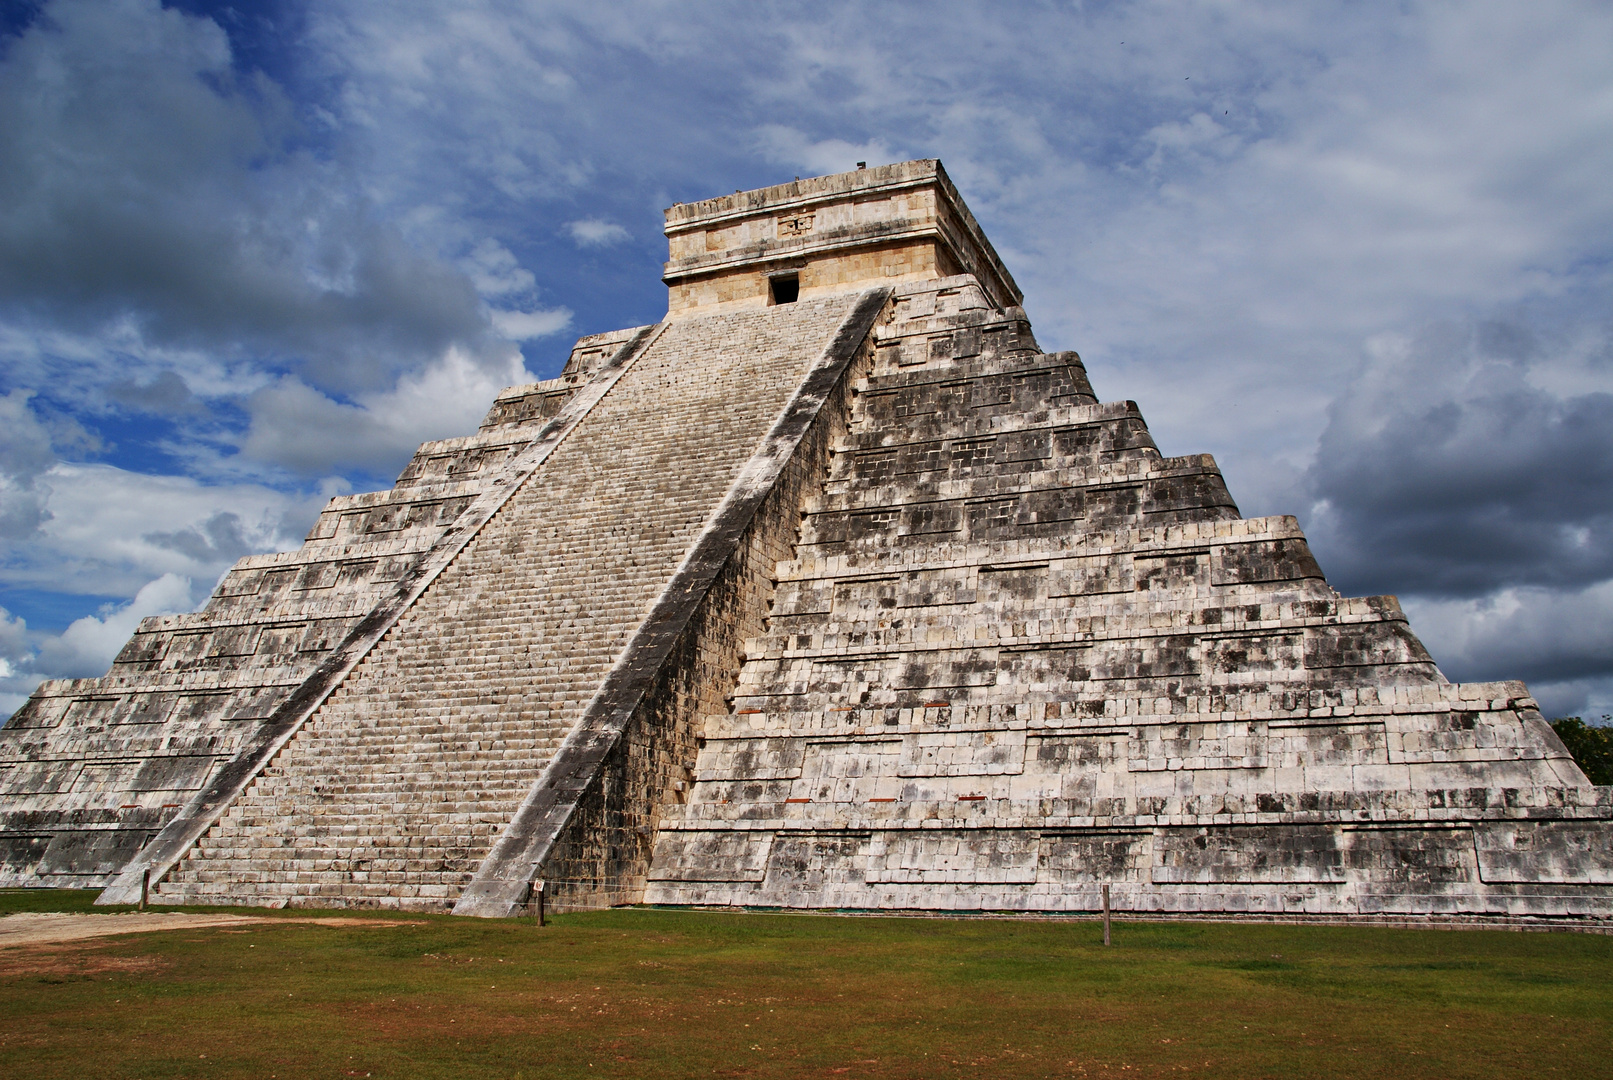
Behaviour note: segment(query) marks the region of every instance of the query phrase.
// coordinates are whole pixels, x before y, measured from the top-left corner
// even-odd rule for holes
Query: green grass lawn
[[[1592,935],[1173,923],[1116,923],[1113,947],[1103,948],[1099,924],[699,913],[633,909],[555,917],[551,924],[354,913],[335,927],[286,921],[327,912],[277,913],[274,922],[227,929],[181,930],[0,951],[0,1077],[852,1077],[1463,1077],[1613,1076],[1613,938]],[[0,910],[88,910],[86,894],[0,894]],[[405,917],[415,925],[365,925]]]

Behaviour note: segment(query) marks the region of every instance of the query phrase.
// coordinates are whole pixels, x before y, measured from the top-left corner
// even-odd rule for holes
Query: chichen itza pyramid
[[[1390,597],[1344,598],[1328,586],[1293,517],[1242,518],[1210,456],[1161,457],[1134,402],[1099,402],[1076,354],[1039,350],[1014,283],[937,161],[929,159],[811,179],[670,208],[669,315],[659,324],[581,338],[559,378],[503,391],[474,435],[423,444],[390,491],[332,499],[300,550],[242,559],[199,613],[145,619],[104,677],[46,682],[0,732],[0,885],[105,886],[104,904],[135,900],[146,872],[158,902],[397,907],[502,916],[526,911],[535,879],[559,906],[629,903],[933,910],[1092,911],[1106,883],[1117,908],[1175,913],[1613,915],[1613,788],[1591,787],[1518,682],[1450,684]]]

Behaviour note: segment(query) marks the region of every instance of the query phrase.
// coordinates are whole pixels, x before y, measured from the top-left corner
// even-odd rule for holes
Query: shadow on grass
[[[53,912],[86,913],[101,911],[122,910],[117,908],[94,908],[93,903],[101,890],[35,889],[0,889],[0,916],[23,912]]]

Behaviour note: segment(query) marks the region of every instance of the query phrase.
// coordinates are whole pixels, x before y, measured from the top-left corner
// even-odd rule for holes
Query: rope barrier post
[[[1110,887],[1108,883],[1103,883],[1101,887],[1103,916],[1103,944],[1108,947],[1111,943],[1110,918]]]
[[[141,913],[145,911],[148,903],[151,873],[150,867],[143,869],[142,877],[140,898],[138,909]]]
[[[532,888],[535,895],[536,903],[537,924],[540,928],[546,925],[545,908],[545,883],[540,880],[534,882]]]

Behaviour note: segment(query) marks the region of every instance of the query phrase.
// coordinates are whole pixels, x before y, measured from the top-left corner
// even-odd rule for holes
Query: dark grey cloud
[[[255,552],[258,548],[247,536],[239,515],[231,512],[219,512],[199,525],[172,532],[150,532],[142,538],[155,546],[177,552],[200,563],[216,563],[227,565],[244,556]]]
[[[120,380],[109,385],[106,392],[114,401],[140,411],[164,414],[173,414],[196,410],[199,404],[182,376],[170,369],[156,373],[149,381],[142,383],[132,379]]]
[[[31,481],[56,461],[49,433],[27,405],[33,393],[27,390],[18,389],[0,397],[0,473],[20,481]]]
[[[384,223],[342,163],[320,152],[292,104],[268,78],[234,71],[228,39],[216,24],[145,0],[55,0],[0,58],[0,309],[15,320],[86,332],[131,318],[146,342],[253,354],[298,367],[307,382],[343,391],[380,386],[458,342],[474,349],[490,337],[490,324],[465,273],[410,246],[395,226]]]
[[[384,393],[355,395],[354,403],[340,403],[287,376],[253,393],[246,402],[252,422],[239,444],[242,455],[309,476],[322,476],[332,460],[382,471],[398,469],[423,439],[448,437],[474,430],[501,387],[526,380],[517,353],[502,371],[487,363],[474,363],[459,350],[451,350],[439,363],[404,378]]]
[[[1568,680],[1553,683],[1539,682],[1532,683],[1530,688],[1544,715],[1550,718],[1573,716],[1581,718],[1590,723],[1613,723],[1613,682],[1613,678]]]
[[[1438,327],[1375,358],[1335,402],[1307,478],[1317,509],[1310,527],[1333,584],[1349,593],[1393,592],[1445,597],[1473,597],[1515,585],[1574,590],[1613,577],[1613,392],[1556,389],[1574,362],[1541,346],[1529,325],[1492,320],[1464,328]]]
[[[1613,582],[1600,582],[1584,588],[1568,590],[1528,587],[1501,590],[1476,599],[1414,600],[1407,606],[1421,631],[1436,636],[1445,646],[1437,658],[1448,676],[1459,679],[1506,677],[1553,683],[1613,677]]]
[[[48,491],[38,479],[56,460],[49,433],[29,407],[30,391],[18,389],[0,397],[0,539],[14,539],[33,535],[50,516],[46,506]]]

